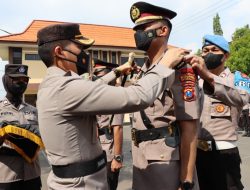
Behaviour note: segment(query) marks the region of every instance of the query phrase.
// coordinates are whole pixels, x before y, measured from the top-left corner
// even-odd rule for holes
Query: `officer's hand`
[[[137,68],[136,64],[132,64],[129,62],[127,62],[122,65],[116,68],[116,69],[120,71],[122,75],[126,74],[126,75],[130,74],[132,70],[137,70]]]
[[[190,64],[192,67],[197,73],[200,77],[211,84],[213,83],[213,75],[207,68],[203,58],[196,55],[188,55],[184,57],[184,61]]]
[[[192,50],[187,50],[180,48],[171,48],[167,50],[162,59],[160,62],[160,64],[163,64],[169,68],[173,68],[183,60],[184,56],[190,53],[191,51]]]
[[[111,163],[111,171],[114,172],[119,171],[122,167],[122,162],[119,162],[114,159],[113,159]]]

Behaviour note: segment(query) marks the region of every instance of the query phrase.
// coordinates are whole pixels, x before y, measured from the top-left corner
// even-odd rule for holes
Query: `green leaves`
[[[231,50],[230,56],[226,63],[227,66],[233,71],[238,70],[248,75],[250,74],[250,30],[248,25],[245,26],[245,27],[238,29],[237,28],[232,37],[233,40],[230,44],[230,52]]]

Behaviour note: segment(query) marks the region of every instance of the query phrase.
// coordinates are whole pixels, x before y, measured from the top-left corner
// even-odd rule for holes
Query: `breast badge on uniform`
[[[220,113],[224,112],[225,108],[224,105],[220,104],[215,107],[216,112]]]
[[[182,68],[178,71],[180,71],[180,79],[181,85],[183,89],[182,91],[183,93],[183,97],[184,101],[188,101],[189,102],[196,100],[195,90],[195,86],[197,79],[196,81],[196,76],[192,68]]]

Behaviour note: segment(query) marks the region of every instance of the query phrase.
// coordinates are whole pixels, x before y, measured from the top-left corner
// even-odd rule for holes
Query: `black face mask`
[[[203,56],[203,58],[207,67],[209,70],[214,69],[218,67],[222,64],[222,59],[224,55],[225,54],[218,54],[208,53],[207,55]]]
[[[63,50],[66,51],[76,56],[77,57],[77,61],[76,62],[65,58],[63,59],[65,60],[76,64],[77,70],[78,75],[82,75],[82,74],[90,72],[89,71],[89,64],[90,58],[89,56],[85,51],[81,50],[82,51],[78,54],[75,53],[69,50],[65,49]],[[83,59],[85,60],[85,64],[83,64]]]
[[[3,77],[3,84],[5,89],[7,93],[11,94],[13,97],[17,98],[21,97],[27,88],[28,82],[19,81],[14,83],[13,81],[9,76],[5,75]]]
[[[157,37],[158,37],[156,31],[158,29],[154,29],[146,31],[141,30],[137,30],[135,34],[134,35],[136,45],[137,49],[145,51],[147,51],[149,48],[153,39]]]

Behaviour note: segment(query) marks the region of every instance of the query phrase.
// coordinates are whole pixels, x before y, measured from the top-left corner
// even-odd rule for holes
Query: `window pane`
[[[145,58],[135,58],[134,60],[138,66],[142,67],[145,61]]]
[[[104,51],[102,52],[103,56],[102,60],[107,62],[108,60],[108,56],[106,55],[108,55],[106,51]]]
[[[97,58],[98,60],[98,51],[93,51],[93,58]]]
[[[112,61],[111,62],[115,64],[117,63],[116,58],[116,52],[112,52]]]
[[[25,60],[41,60],[40,56],[37,54],[25,54]]]
[[[13,58],[12,56],[13,61],[13,64],[22,64],[22,48],[12,48],[12,54]]]
[[[22,54],[21,52],[13,52],[13,58],[19,58],[23,55]]]
[[[121,57],[121,64],[123,64],[127,62],[128,61],[128,57]]]

